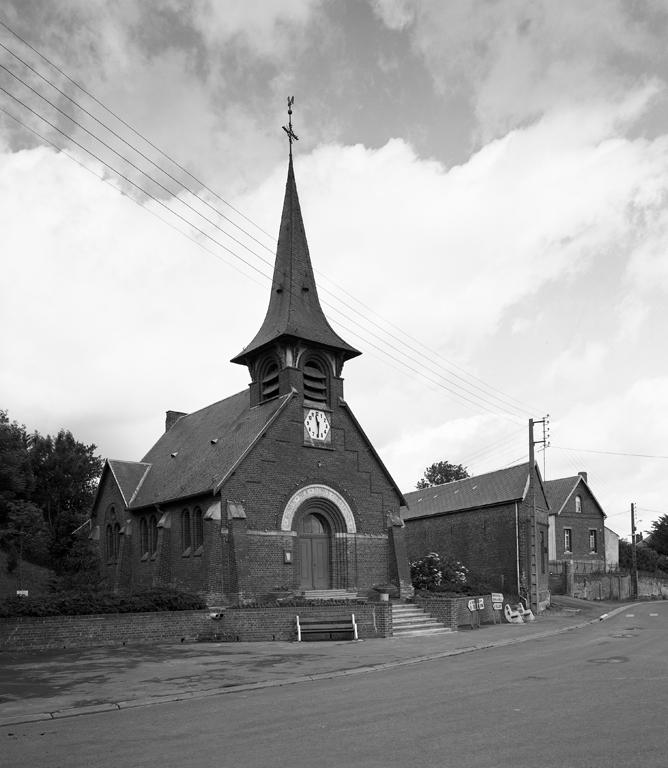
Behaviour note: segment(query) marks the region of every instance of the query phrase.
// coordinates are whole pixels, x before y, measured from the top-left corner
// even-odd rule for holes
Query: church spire
[[[289,164],[269,306],[261,328],[247,347],[230,362],[248,365],[251,358],[262,349],[279,340],[300,340],[313,345],[321,346],[340,354],[342,362],[359,355],[359,351],[345,342],[330,326],[320,305],[303,222],[294,174],[292,155],[292,141],[298,139],[292,130],[291,115],[292,100],[288,99],[290,126],[284,129],[288,135],[290,146]]]

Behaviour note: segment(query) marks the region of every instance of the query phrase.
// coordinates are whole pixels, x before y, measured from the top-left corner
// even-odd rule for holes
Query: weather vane
[[[294,103],[294,96],[289,96],[291,97],[287,97],[288,109],[288,114],[289,118],[288,122],[288,126],[283,126],[283,129],[286,133],[289,139],[290,149],[289,147],[290,157],[292,157],[292,146],[293,140],[295,141],[299,140],[298,136],[294,132],[292,128],[292,124],[291,120],[292,114],[292,106]]]

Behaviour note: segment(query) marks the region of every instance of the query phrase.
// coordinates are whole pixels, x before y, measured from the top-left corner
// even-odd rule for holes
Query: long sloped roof
[[[356,356],[361,353],[346,342],[332,329],[323,312],[319,300],[306,237],[295,180],[292,161],[290,157],[269,305],[261,328],[253,339],[231,362],[247,365],[247,358],[249,354],[282,337],[294,337],[326,346],[343,352],[345,360]]]
[[[403,494],[408,506],[408,510],[402,510],[402,515],[405,520],[421,517],[442,514],[522,500],[527,492],[529,476],[529,462],[523,464],[500,470]]]
[[[249,390],[244,391],[180,418],[168,431],[163,434],[140,462],[109,462],[130,508],[135,509],[213,491],[224,479],[259,438],[269,423],[293,395],[289,394],[253,408],[249,408]]]

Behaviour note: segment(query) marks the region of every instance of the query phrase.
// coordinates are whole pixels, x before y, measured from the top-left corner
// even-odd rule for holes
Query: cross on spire
[[[288,109],[288,115],[289,117],[288,126],[282,126],[288,137],[289,141],[289,148],[290,158],[292,158],[292,148],[293,140],[295,141],[299,140],[298,136],[294,132],[292,128],[292,124],[291,120],[292,114],[292,106],[294,103],[294,96],[289,96],[291,97],[287,97]]]

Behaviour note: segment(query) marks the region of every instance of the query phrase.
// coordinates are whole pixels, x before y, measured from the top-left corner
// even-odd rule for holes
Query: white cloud
[[[633,60],[664,66],[666,61],[661,31],[666,29],[666,11],[656,6],[646,15],[634,14],[627,4],[597,0],[585,3],[569,0],[560,2],[516,0],[497,4],[477,0],[465,3],[426,2],[419,5],[417,20],[412,29],[414,44],[422,53],[436,82],[444,92],[460,90],[470,95],[476,113],[481,143],[567,104],[585,105],[591,98],[613,100],[635,85],[632,68],[624,65]]]
[[[417,12],[417,6],[415,0],[371,0],[371,2],[374,12],[388,28],[395,31],[399,31],[405,29],[413,23]]]

